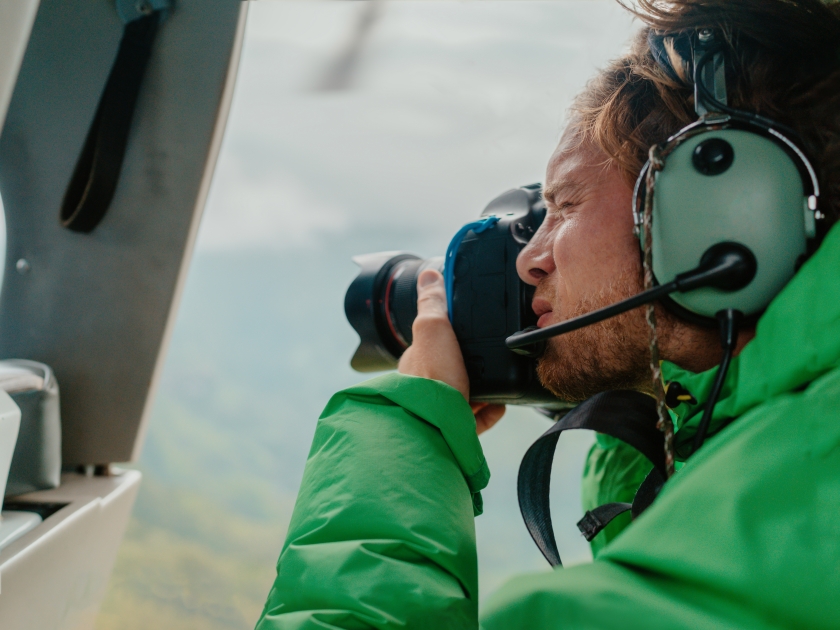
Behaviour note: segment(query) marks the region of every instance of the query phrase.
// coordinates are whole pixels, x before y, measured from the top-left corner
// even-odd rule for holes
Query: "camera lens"
[[[410,254],[394,252],[384,252],[353,258],[361,268],[360,273],[350,286],[345,297],[345,312],[349,321],[360,337],[361,343],[351,361],[351,366],[358,371],[366,372],[386,370],[395,367],[398,359],[412,341],[412,325],[417,313],[417,296],[416,285],[418,274],[426,268],[442,269],[443,258],[436,258],[424,260]]]
[[[416,284],[420,269],[425,261],[421,260],[412,260],[402,262],[396,265],[386,288],[386,297],[384,302],[386,309],[386,317],[391,332],[405,349],[412,343],[412,325],[417,313],[417,293]]]

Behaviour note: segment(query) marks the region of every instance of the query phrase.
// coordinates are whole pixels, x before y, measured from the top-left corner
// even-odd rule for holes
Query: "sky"
[[[622,51],[632,29],[630,16],[613,1],[570,0],[546,2],[385,2],[360,57],[356,81],[350,90],[318,91],[318,81],[343,48],[365,4],[358,2],[252,2],[231,115],[197,246],[204,251],[259,248],[278,249],[309,246],[333,233],[402,234],[427,239],[441,250],[448,237],[505,189],[542,180],[546,163],[561,133],[570,101],[597,68]]]

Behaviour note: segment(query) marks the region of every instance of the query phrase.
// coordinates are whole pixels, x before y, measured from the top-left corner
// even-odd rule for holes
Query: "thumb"
[[[443,277],[437,270],[427,269],[422,272],[418,277],[417,285],[418,297],[418,316],[438,316],[442,315],[446,316],[448,312],[446,294]]]

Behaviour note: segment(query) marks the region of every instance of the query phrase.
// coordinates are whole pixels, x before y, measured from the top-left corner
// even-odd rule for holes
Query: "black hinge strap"
[[[70,230],[87,233],[91,232],[106,214],[116,190],[126,150],[129,132],[141,86],[161,17],[160,10],[126,23],[116,57],[92,123],[63,200],[60,217],[62,225]]]

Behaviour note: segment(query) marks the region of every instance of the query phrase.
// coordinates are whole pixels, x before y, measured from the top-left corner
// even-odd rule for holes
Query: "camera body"
[[[531,307],[534,288],[522,282],[516,270],[516,258],[542,223],[545,213],[540,184],[536,184],[507,191],[490,202],[480,216],[498,218],[498,222],[479,233],[469,230],[454,254],[454,282],[451,294],[450,318],[466,364],[472,401],[506,404],[534,405],[549,409],[567,409],[569,405],[559,400],[540,384],[536,372],[536,358],[515,353],[505,346],[505,339],[514,333],[535,325],[537,319]],[[353,258],[362,269],[345,296],[345,310],[348,320],[361,337],[361,343],[351,362],[352,368],[364,372],[396,368],[398,358],[411,343],[411,326],[417,313],[416,278],[426,268],[443,269],[443,258],[423,259],[403,252],[385,252]]]

